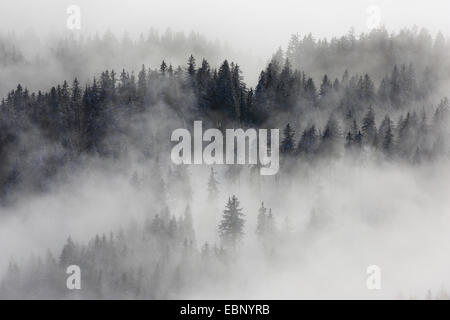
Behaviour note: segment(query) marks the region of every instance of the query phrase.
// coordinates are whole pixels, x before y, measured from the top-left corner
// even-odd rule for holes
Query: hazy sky
[[[20,32],[28,29],[45,34],[51,31],[65,31],[67,17],[66,8],[73,3],[82,9],[82,33],[102,32],[108,29],[120,33],[127,30],[134,34],[148,30],[151,26],[163,31],[169,27],[176,31],[199,31],[212,40],[218,39],[227,41],[234,46],[243,50],[251,50],[256,54],[266,54],[273,51],[279,45],[285,46],[291,34],[297,32],[303,34],[311,32],[316,36],[340,36],[353,27],[357,33],[367,31],[367,21],[370,15],[366,9],[373,5],[380,7],[381,21],[391,32],[406,26],[424,26],[434,34],[439,30],[448,35],[450,24],[450,2],[446,0],[411,1],[407,0],[349,0],[345,1],[317,0],[312,1],[296,0],[158,0],[44,0],[38,1],[20,0],[0,0],[0,30]]]

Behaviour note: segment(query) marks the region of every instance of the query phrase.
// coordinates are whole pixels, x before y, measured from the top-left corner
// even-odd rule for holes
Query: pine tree
[[[332,87],[331,81],[329,79],[327,75],[324,75],[323,79],[321,84],[319,93],[322,98],[326,96],[331,91]]]
[[[214,93],[213,105],[214,109],[218,110],[222,112],[227,116],[231,118],[235,120],[239,113],[237,112],[238,108],[233,83],[232,74],[229,63],[226,59],[218,71],[217,78]]]
[[[373,83],[371,79],[367,73],[363,76],[365,77],[360,80],[359,87],[360,94],[359,95],[363,102],[368,103],[372,102],[375,96],[375,88]]]
[[[147,76],[146,72],[145,67],[146,66],[142,65],[142,68],[138,75],[137,93],[138,99],[140,103],[144,103],[144,100],[147,93]]]
[[[207,111],[210,103],[211,97],[211,93],[213,88],[211,72],[210,67],[207,61],[203,58],[202,65],[198,70],[196,77],[196,85],[199,102],[199,110],[203,111]]]
[[[70,264],[74,264],[75,263],[76,255],[75,257],[76,252],[76,248],[74,243],[71,238],[72,237],[69,237],[64,247],[63,246],[62,252],[60,258],[60,266],[64,267],[65,268],[69,266]]]
[[[376,132],[375,116],[372,108],[371,106],[363,119],[362,128],[362,133],[364,138],[364,142],[369,145],[372,145]]]
[[[303,132],[297,148],[297,153],[300,155],[305,155],[312,154],[317,151],[318,143],[318,137],[315,126],[313,124],[309,129],[305,129]]]
[[[223,213],[223,217],[221,222],[219,226],[219,234],[224,244],[225,245],[229,245],[235,247],[242,238],[244,234],[244,229],[245,221],[243,218],[242,208],[239,208],[240,204],[236,196],[233,195],[228,201],[226,205],[226,208]]]
[[[392,132],[392,128],[390,122],[389,123],[384,134],[382,144],[383,152],[384,152],[386,156],[391,157],[393,153],[393,145],[394,137]]]
[[[291,127],[289,123],[288,123],[284,129],[283,134],[284,136],[282,142],[281,140],[280,152],[284,154],[292,154],[295,148],[295,144],[294,139],[295,132]]]
[[[83,124],[82,103],[82,90],[79,85],[78,79],[76,77],[72,85],[71,108],[73,116],[74,132],[75,137],[74,138],[76,146],[76,151],[81,154],[82,150],[82,128]]]
[[[322,155],[327,156],[338,156],[338,141],[341,134],[340,133],[339,125],[334,115],[331,115],[324,130],[320,144],[319,151]]]
[[[288,59],[286,59],[284,66],[280,74],[279,81],[276,90],[276,101],[275,106],[278,108],[282,108],[286,110],[290,109],[294,106],[295,100],[295,91],[293,87],[293,75],[290,63]]]
[[[187,70],[188,74],[191,78],[194,78],[196,73],[196,61],[192,54],[188,60],[188,66]]]
[[[167,71],[167,65],[165,61],[163,60],[160,67],[160,72],[162,76],[165,76]]]
[[[267,210],[264,206],[264,202],[262,202],[261,207],[258,211],[259,213],[257,217],[257,224],[256,233],[259,237],[263,237],[264,236],[266,232],[267,218],[266,212]]]
[[[304,86],[304,90],[305,96],[307,100],[310,104],[312,106],[316,106],[317,102],[317,94],[316,87],[312,78],[309,78],[306,82]]]
[[[257,224],[256,233],[260,239],[265,240],[270,240],[270,239],[275,233],[275,224],[273,215],[271,209],[269,209],[269,213],[267,213],[267,209],[264,206],[264,205],[263,201],[261,207],[258,211],[259,213],[257,217]]]

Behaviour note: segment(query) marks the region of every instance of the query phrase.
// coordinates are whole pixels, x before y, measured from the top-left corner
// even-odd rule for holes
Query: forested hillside
[[[334,79],[324,74],[317,83],[310,75],[294,67],[289,57],[294,57],[294,51],[304,52],[305,39],[293,49],[291,44],[286,58],[279,51],[261,73],[256,88],[249,88],[244,82],[239,64],[225,60],[216,69],[205,60],[190,57],[185,65],[174,66],[163,61],[158,68],[149,68],[143,65],[139,72],[106,70],[84,85],[76,79],[51,88],[47,91],[31,92],[19,85],[3,99],[0,106],[1,118],[1,151],[0,178],[3,186],[0,192],[2,200],[22,181],[39,190],[45,190],[45,182],[61,167],[78,159],[82,154],[94,154],[105,157],[119,157],[128,144],[153,144],[152,137],[133,137],[132,121],[144,114],[154,118],[162,113],[170,114],[171,120],[155,139],[161,139],[164,146],[174,123],[190,125],[194,120],[203,120],[215,127],[267,127],[283,129],[282,153],[310,159],[316,155],[341,156],[345,153],[358,153],[362,149],[376,151],[388,157],[399,157],[408,161],[419,162],[448,152],[446,135],[449,103],[447,98],[441,95],[446,82],[446,54],[439,60],[439,53],[447,46],[439,35],[434,43],[430,43],[422,58],[415,56],[407,63],[383,70],[386,75],[376,83],[368,73],[354,74],[350,71],[357,62],[333,62],[332,65],[346,65],[350,68]],[[355,41],[354,54],[363,54],[364,43],[371,42],[364,37]],[[38,135],[48,147],[48,152],[36,152]],[[404,43],[399,35],[388,39],[394,48]],[[160,151],[146,146],[145,151],[151,156]],[[424,36],[421,32],[414,43],[421,46]],[[29,173],[31,163],[41,169]],[[331,55],[336,49],[331,45],[326,51]],[[435,59],[429,60],[429,50],[434,51]],[[433,65],[425,66],[423,61],[432,61]],[[385,53],[382,45],[376,52]],[[317,53],[310,53],[310,57],[317,57]],[[437,69],[438,62],[444,66]],[[300,63],[297,56],[296,65]]]
[[[65,185],[82,172],[110,166],[121,172],[131,169],[124,182],[133,194],[149,198],[144,221],[135,221],[119,230],[75,241],[71,236],[58,252],[39,253],[26,262],[12,259],[0,285],[0,298],[133,298],[146,299],[195,297],[199,288],[227,286],[227,279],[242,280],[239,270],[245,270],[246,252],[252,257],[252,268],[259,260],[271,275],[284,261],[299,263],[310,257],[302,253],[312,243],[320,247],[319,235],[328,234],[327,228],[337,219],[333,212],[358,212],[357,221],[364,221],[364,229],[397,219],[390,208],[371,209],[352,202],[338,190],[367,192],[368,201],[373,201],[372,193],[352,184],[359,179],[351,169],[364,168],[389,182],[393,166],[418,175],[434,163],[440,166],[448,160],[450,150],[448,85],[450,78],[449,44],[440,33],[434,39],[425,31],[405,30],[392,36],[382,29],[357,37],[352,34],[328,41],[294,35],[286,50],[276,52],[261,72],[256,86],[246,85],[239,61],[209,62],[204,56],[209,49],[194,48],[184,64],[174,65],[167,58],[156,65],[143,65],[137,70],[105,70],[85,83],[75,78],[44,90],[33,92],[19,84],[0,101],[0,204],[4,209],[22,204],[28,198],[54,192],[55,186]],[[278,128],[282,134],[280,138],[281,172],[273,181],[254,176],[253,167],[207,168],[207,181],[192,178],[193,173],[183,166],[177,167],[169,162],[171,131],[181,127],[192,128],[193,120],[203,120],[205,127],[225,128]],[[112,38],[75,42],[63,42],[53,56],[62,61],[73,60],[76,67],[80,67],[85,59],[76,53],[96,51],[101,59],[122,48]],[[203,40],[196,38],[159,38],[151,33],[149,39],[125,45],[130,51],[119,53],[125,61],[142,61],[155,44],[163,54],[177,52],[179,45],[190,46]],[[72,264],[79,265],[83,271],[83,291],[68,292],[65,285],[66,267]],[[0,45],[0,63],[8,65],[24,63],[21,53]],[[199,211],[200,202],[204,211],[212,213],[207,224],[202,222],[199,213],[192,215],[192,207]],[[212,237],[199,236],[198,225],[205,226]],[[259,255],[245,248],[246,241],[257,246]],[[332,179],[330,190],[322,191],[328,178]],[[297,218],[306,216],[300,228],[296,228]],[[295,199],[300,193],[306,203],[301,204]],[[272,211],[267,200],[280,206]],[[337,193],[342,197],[337,200],[329,195]],[[208,195],[199,201],[198,193]],[[94,59],[93,64],[104,66]],[[311,183],[307,190],[303,183]],[[438,191],[433,197],[442,197]]]

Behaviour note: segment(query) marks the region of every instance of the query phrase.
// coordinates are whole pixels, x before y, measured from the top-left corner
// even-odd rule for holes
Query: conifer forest
[[[0,121],[0,299],[331,299],[447,299],[450,292],[450,165],[450,42],[445,25],[438,30],[414,26],[390,28],[389,24],[354,31],[349,20],[345,33],[333,34],[332,22],[316,21],[329,28],[330,35],[303,28],[292,29],[264,54],[247,51],[234,42],[203,34],[203,30],[151,28],[150,20],[136,34],[113,31],[89,32],[67,30],[48,37],[10,31],[0,22]],[[224,133],[230,129],[279,129],[279,171],[273,175],[260,175],[261,164],[175,164],[171,159],[172,131],[185,127],[195,140],[194,121],[202,121],[203,129]],[[382,276],[382,290],[367,290],[367,267],[378,265]],[[68,266],[77,266],[81,272],[81,290],[68,290]],[[283,19],[266,17],[270,24]],[[244,38],[245,30],[233,36]],[[199,148],[209,145],[204,139]],[[259,41],[265,41],[262,29]]]

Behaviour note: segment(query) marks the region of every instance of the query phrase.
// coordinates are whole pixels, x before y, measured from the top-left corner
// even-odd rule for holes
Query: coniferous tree
[[[196,61],[192,54],[188,60],[188,66],[187,70],[188,74],[191,78],[194,78],[196,73]]]
[[[339,156],[339,150],[338,141],[340,137],[340,132],[339,125],[334,115],[331,115],[325,127],[320,144],[319,149],[320,154],[324,156]]]
[[[146,72],[145,67],[146,66],[142,65],[142,68],[138,75],[137,93],[138,99],[141,104],[143,104],[147,93],[147,76]]]
[[[196,75],[197,87],[197,91],[199,102],[199,109],[205,112],[207,111],[210,103],[212,88],[213,87],[211,74],[211,70],[208,62],[204,58],[201,66],[198,70]]]
[[[261,207],[258,211],[256,233],[260,239],[265,240],[271,240],[270,238],[274,235],[275,231],[275,224],[271,209],[269,209],[269,213],[267,213],[267,209],[264,207],[264,203],[262,201]]]
[[[80,154],[82,151],[82,137],[83,123],[82,98],[82,90],[79,85],[78,79],[75,78],[72,86],[71,105],[72,123],[74,135],[74,142],[77,153]]]
[[[368,145],[372,145],[376,134],[376,130],[375,117],[372,107],[371,106],[363,119],[362,123],[362,127],[363,141]]]
[[[256,233],[259,237],[263,237],[264,236],[266,232],[267,220],[267,216],[266,214],[267,210],[264,206],[264,202],[262,202],[261,207],[258,211],[259,212],[257,218],[257,224]]]
[[[225,209],[223,213],[223,217],[221,222],[219,225],[219,234],[222,241],[224,245],[228,245],[234,248],[242,238],[244,234],[244,230],[245,220],[243,219],[244,215],[242,212],[242,208],[239,207],[240,205],[239,201],[236,196],[233,195],[228,201]]]
[[[391,157],[393,154],[393,148],[394,136],[393,136],[391,124],[389,123],[387,126],[386,130],[384,134],[382,143],[383,151],[384,152],[386,156]]]
[[[326,74],[323,78],[320,88],[319,93],[319,95],[323,98],[328,95],[329,92],[331,92],[332,86],[331,82]]]
[[[295,146],[294,138],[295,132],[291,127],[289,123],[288,123],[284,129],[283,132],[283,139],[281,142],[280,149],[281,153],[288,155],[292,154],[294,152]]]
[[[235,112],[238,110],[236,98],[233,85],[232,74],[229,63],[226,59],[218,71],[216,83],[214,91],[213,103],[213,108],[219,111],[223,114],[235,120],[238,115],[239,114]]]
[[[74,243],[71,238],[72,237],[69,237],[62,251],[60,258],[60,264],[63,268],[67,268],[70,265],[75,263],[76,255],[76,248]]]
[[[314,125],[313,125],[309,128],[304,130],[303,132],[297,148],[297,153],[300,155],[309,155],[315,153],[318,147],[319,138],[316,129]]]
[[[160,72],[163,77],[166,75],[167,69],[167,65],[165,61],[163,60],[160,67]]]

